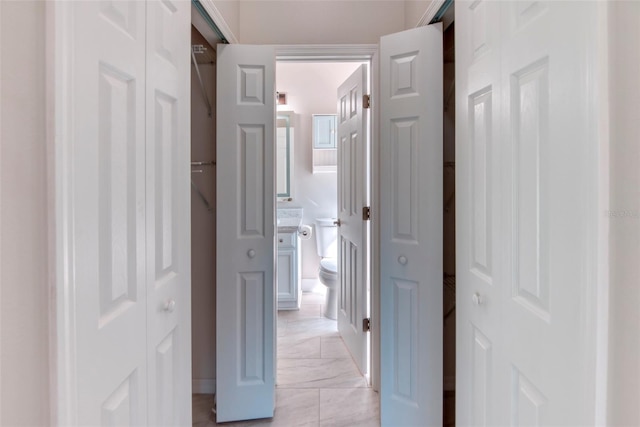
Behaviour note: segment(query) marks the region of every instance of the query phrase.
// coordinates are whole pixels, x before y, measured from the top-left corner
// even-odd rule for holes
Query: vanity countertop
[[[303,208],[278,208],[277,211],[277,229],[278,233],[293,232],[297,231],[302,222]]]

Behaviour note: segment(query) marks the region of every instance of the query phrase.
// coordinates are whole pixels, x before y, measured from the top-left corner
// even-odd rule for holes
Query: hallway
[[[276,409],[274,418],[222,424],[232,426],[270,425],[275,426],[380,426],[378,394],[370,389],[356,367],[338,333],[336,322],[322,317],[323,295],[315,293],[304,293],[300,311],[278,311],[278,365],[277,370]],[[213,395],[193,395],[193,426],[201,427],[218,425],[211,414]]]

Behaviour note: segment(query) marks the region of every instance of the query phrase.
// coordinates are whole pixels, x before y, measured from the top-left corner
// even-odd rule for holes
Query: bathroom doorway
[[[369,94],[370,63],[361,61],[344,62],[304,61],[278,61],[276,67],[276,89],[278,93],[278,151],[276,168],[278,180],[277,206],[279,217],[300,217],[299,229],[292,241],[290,224],[283,220],[279,221],[278,233],[278,293],[280,297],[278,315],[278,390],[297,387],[304,388],[315,384],[321,400],[330,397],[329,389],[340,388],[346,397],[362,399],[370,403],[371,409],[366,416],[378,416],[378,396],[370,388],[370,341],[367,334],[365,362],[359,364],[354,359],[338,329],[337,316],[351,296],[348,289],[340,289],[340,278],[346,282],[353,276],[337,270],[336,252],[345,252],[339,249],[338,211],[340,191],[339,186],[351,188],[352,184],[341,180],[351,180],[355,172],[345,175],[340,173],[340,158],[345,155],[338,133],[340,118],[338,88],[357,70],[366,70],[365,94]],[[365,309],[361,319],[355,319],[360,329],[370,312],[369,261],[370,232],[368,222],[364,221],[366,256],[363,279],[367,281],[366,292],[357,294],[358,301],[349,300],[350,304],[362,303]],[[365,146],[360,160],[365,176],[363,200],[369,201],[371,151],[369,147],[371,133],[368,128],[367,137],[360,141]],[[330,292],[325,284],[334,282],[337,302],[326,295]],[[281,127],[287,124],[290,146],[283,141],[285,132]],[[363,102],[362,93],[354,94],[354,104]],[[293,282],[299,294],[289,288]],[[359,210],[369,205],[365,201]],[[331,275],[333,261],[335,275]],[[297,253],[291,256],[292,247]]]

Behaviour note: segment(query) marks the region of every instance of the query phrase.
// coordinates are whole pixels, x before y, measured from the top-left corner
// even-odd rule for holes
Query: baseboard
[[[192,379],[192,394],[215,394],[216,390],[216,379]]]
[[[301,281],[301,287],[304,293],[305,292],[318,292],[318,290],[322,290],[322,286],[318,279],[316,278],[303,278]]]
[[[443,382],[443,389],[446,391],[454,391],[455,389],[455,382],[456,384],[455,376],[445,376]]]

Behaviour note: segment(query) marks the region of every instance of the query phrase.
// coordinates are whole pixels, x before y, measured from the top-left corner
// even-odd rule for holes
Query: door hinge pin
[[[371,329],[371,325],[370,318],[366,318],[364,319],[363,320],[363,332],[369,332]]]
[[[365,109],[369,109],[370,107],[371,99],[370,95],[363,95],[363,108]]]
[[[363,221],[369,221],[371,217],[371,210],[369,206],[364,206],[362,212]]]

